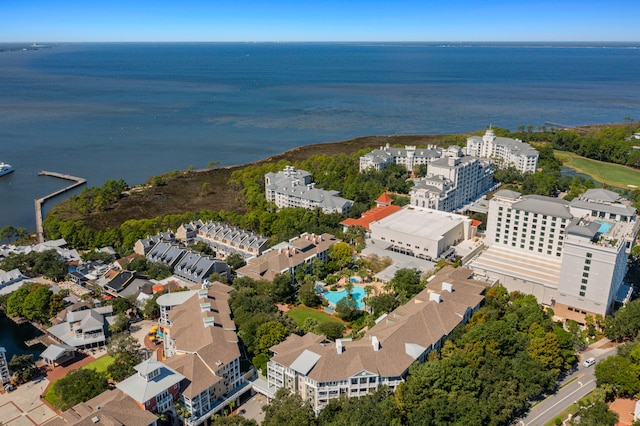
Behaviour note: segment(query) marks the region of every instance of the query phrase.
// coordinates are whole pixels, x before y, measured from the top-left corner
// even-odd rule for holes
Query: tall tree
[[[300,396],[296,394],[292,394],[285,388],[280,388],[276,393],[275,398],[267,405],[262,408],[265,413],[265,418],[261,425],[266,426],[315,426],[317,423],[315,415],[309,404],[302,400]]]

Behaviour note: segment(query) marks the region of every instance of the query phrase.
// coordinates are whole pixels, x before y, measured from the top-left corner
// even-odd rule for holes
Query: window
[[[582,276],[588,278],[589,275],[588,272],[583,272]]]
[[[582,279],[582,281],[580,281],[584,284],[587,284],[588,280],[586,279]]]
[[[581,285],[580,288],[582,290],[586,290],[586,285]]]
[[[591,260],[590,259],[586,259],[585,262],[585,264],[589,265],[590,263],[591,265]]]
[[[592,258],[592,253],[586,253],[586,257],[588,258]]]
[[[580,291],[579,294],[580,296],[584,297],[585,296],[585,292],[584,291]]]
[[[589,271],[590,269],[590,267],[588,266],[584,266],[584,271]]]

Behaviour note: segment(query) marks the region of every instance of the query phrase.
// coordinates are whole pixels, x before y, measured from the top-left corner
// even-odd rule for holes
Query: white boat
[[[11,165],[3,162],[0,162],[0,176],[3,176],[12,172],[15,170]]]

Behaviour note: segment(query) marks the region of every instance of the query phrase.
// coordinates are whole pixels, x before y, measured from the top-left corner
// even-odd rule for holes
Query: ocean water
[[[63,181],[36,175],[42,169],[86,177],[89,185],[101,185],[105,180],[123,178],[130,184],[138,184],[155,174],[188,167],[203,168],[212,160],[224,165],[239,164],[266,157],[300,145],[348,139],[368,135],[452,133],[479,130],[491,125],[515,129],[518,125],[549,126],[549,122],[569,125],[620,122],[626,117],[640,118],[640,44],[458,44],[446,45],[430,43],[391,44],[341,43],[175,43],[63,44],[47,50],[0,50],[0,160],[13,164],[17,172],[0,178],[0,227],[10,225],[35,229],[33,200],[68,185]]]

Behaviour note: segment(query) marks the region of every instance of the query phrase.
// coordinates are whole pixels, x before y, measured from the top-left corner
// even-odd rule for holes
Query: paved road
[[[593,357],[597,360],[603,359],[611,355],[615,354],[616,347],[602,349],[592,349],[584,352],[581,356],[579,365],[576,371],[566,377],[560,385],[567,384],[555,394],[550,396],[532,408],[526,417],[517,422],[518,425],[527,426],[534,426],[543,425],[552,420],[560,413],[577,401],[584,397],[596,388],[596,380],[594,374],[594,366],[588,367],[582,366],[582,362],[588,358]]]

